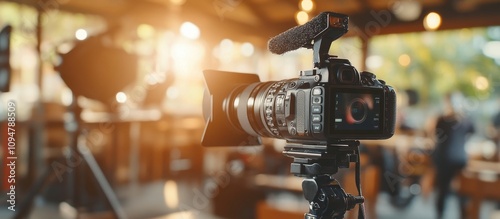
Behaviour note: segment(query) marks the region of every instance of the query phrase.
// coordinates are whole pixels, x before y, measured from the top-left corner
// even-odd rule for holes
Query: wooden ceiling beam
[[[123,18],[134,18],[132,20],[137,23],[146,23],[163,28],[178,28],[179,23],[185,20],[189,20],[197,24],[200,28],[202,32],[202,38],[210,43],[215,43],[225,38],[241,41],[249,41],[259,47],[267,48],[267,40],[275,34],[274,29],[266,25],[258,26],[250,26],[247,24],[227,19],[222,20],[217,16],[195,7],[185,7],[173,9],[165,5],[152,2],[142,1],[124,1],[125,5],[116,6],[120,9],[116,9],[111,13],[109,9],[96,7],[76,7],[70,4],[62,4],[47,6],[47,9],[61,10],[73,13],[80,13],[98,15],[111,22],[118,22]],[[7,0],[9,1],[35,7],[41,3],[37,0],[23,0],[19,1],[13,0]],[[169,18],[176,18],[178,21],[169,22]],[[262,12],[258,12],[262,16]]]
[[[394,17],[390,24],[384,27],[381,27],[378,35],[389,34],[393,34],[426,31],[423,25],[423,20],[426,14],[432,11],[437,12],[441,15],[442,23],[438,30],[446,30],[466,28],[481,27],[500,25],[500,14],[498,13],[500,10],[500,3],[495,3],[491,4],[485,4],[473,11],[467,12],[458,12],[454,10],[446,4],[441,7],[427,8],[424,9],[419,19],[411,22],[403,22],[398,20]],[[364,23],[365,26],[368,23]]]
[[[424,8],[420,17],[416,21],[408,22],[399,21],[389,10],[371,11],[367,11],[353,15],[349,15],[350,19],[350,29],[346,36],[353,36],[358,35],[364,37],[369,37],[377,35],[396,34],[414,32],[421,32],[426,31],[423,26],[423,18],[428,12],[435,11],[441,14],[442,19],[442,23],[438,30],[445,30],[467,28],[478,27],[495,26],[500,25],[500,3],[490,3],[488,4],[484,4],[472,11],[468,12],[458,12],[451,8],[445,4],[438,7],[434,7]],[[293,19],[290,19],[289,21],[274,25],[274,29],[277,31],[283,31],[296,25]],[[386,25],[383,23],[385,18],[384,15],[390,15],[390,18]],[[376,17],[377,15],[382,17]]]
[[[246,1],[241,2],[246,5],[252,12],[253,13],[259,18],[259,22],[260,24],[264,24],[269,21],[269,16],[262,11],[261,6],[255,4],[255,2],[248,0]]]
[[[228,38],[239,41],[249,41],[259,47],[266,48],[267,40],[272,37],[297,25],[293,17],[285,22],[273,23],[255,3],[249,2],[244,2],[261,20],[262,25],[252,25],[228,19],[222,19],[214,12],[195,5],[186,5],[177,9],[164,4],[146,1],[122,1],[123,4],[112,10],[101,7],[79,7],[70,3],[58,5],[56,9],[72,12],[94,14],[100,15],[107,19],[119,19],[123,17],[130,17],[137,23],[143,22],[152,24],[156,26],[174,29],[179,27],[181,21],[189,20],[195,23],[200,27],[203,39],[215,44],[224,38]],[[359,35],[364,36],[425,31],[422,22],[423,16],[430,11],[438,11],[442,17],[442,24],[440,30],[454,29],[500,25],[500,2],[492,2],[478,5],[476,9],[468,12],[458,12],[450,6],[450,1],[445,1],[443,4],[422,9],[422,14],[418,20],[411,22],[400,21],[388,10],[375,11],[365,7],[362,12],[350,15],[351,24],[348,36]],[[374,17],[374,13],[387,13],[392,17],[386,25],[381,23]],[[34,6],[40,5],[40,0],[7,0],[13,2]],[[373,34],[365,32],[373,24],[378,22],[378,27],[371,27]]]

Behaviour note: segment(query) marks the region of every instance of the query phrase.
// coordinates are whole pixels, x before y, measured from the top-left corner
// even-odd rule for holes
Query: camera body
[[[281,54],[303,47],[313,49],[313,69],[301,71],[298,78],[266,82],[260,82],[258,75],[210,70],[204,70],[206,86],[203,104],[203,109],[206,125],[202,140],[202,146],[241,146],[262,144],[260,137],[280,138],[287,141],[283,154],[294,159],[289,171],[297,176],[307,177],[302,184],[304,196],[309,203],[309,213],[304,214],[304,218],[342,218],[347,210],[351,210],[355,205],[360,204],[359,211],[360,218],[364,215],[363,206],[364,198],[359,184],[360,174],[359,139],[388,139],[394,134],[396,113],[396,95],[394,89],[370,72],[358,72],[347,59],[341,59],[328,54],[331,43],[348,31],[348,16],[332,12],[324,12],[303,25],[292,28],[271,39],[267,46],[272,53]],[[356,162],[356,186],[360,196],[354,196],[346,193],[331,175],[337,173],[339,168],[348,168],[351,162]]]
[[[207,146],[255,145],[260,143],[259,137],[267,137],[285,139],[291,143],[322,145],[338,142],[344,140],[375,139],[388,139],[394,134],[395,122],[396,95],[394,89],[383,81],[377,79],[373,73],[367,72],[358,72],[347,59],[340,59],[332,56],[326,63],[325,67],[301,71],[299,78],[289,79],[278,81],[260,82],[257,75],[208,70],[204,72],[210,96],[205,96],[204,106],[205,116],[208,121],[202,143]]]
[[[204,98],[204,115],[207,122],[202,141],[203,146],[222,146],[255,145],[260,144],[260,137],[265,137],[285,139],[288,143],[306,145],[331,145],[347,141],[365,139],[387,139],[394,135],[396,111],[396,95],[394,89],[376,78],[375,74],[368,72],[358,72],[347,59],[343,59],[327,54],[331,43],[347,31],[347,16],[334,13],[325,13],[312,20],[310,24],[290,29],[283,39],[287,40],[296,39],[289,37],[302,33],[315,32],[314,45],[303,45],[303,47],[312,48],[314,52],[313,57],[314,69],[301,71],[298,78],[266,82],[260,82],[258,75],[209,70],[203,71],[207,88]],[[297,42],[276,44],[271,51],[286,52],[309,41],[306,35],[304,42]]]
[[[395,106],[396,97],[394,89],[376,78],[374,74],[367,72],[359,72],[352,66],[348,60],[331,57],[324,68],[301,71],[299,78],[259,83],[244,84],[235,89],[224,103],[223,107],[233,128],[255,136],[259,136],[286,139],[289,143],[317,144],[326,144],[344,140],[373,139],[385,139],[390,137],[394,134]]]
[[[264,104],[262,108],[265,121],[264,125],[267,133],[273,133],[270,137],[286,139],[288,142],[310,144],[326,144],[342,140],[377,139],[385,139],[390,137],[394,134],[395,108],[396,97],[394,89],[376,78],[374,74],[367,72],[359,72],[352,66],[348,60],[331,57],[324,68],[301,71],[298,79],[285,80],[272,83],[266,91]]]

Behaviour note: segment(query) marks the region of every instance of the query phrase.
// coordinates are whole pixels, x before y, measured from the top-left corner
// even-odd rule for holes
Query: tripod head
[[[323,145],[288,144],[283,152],[285,155],[294,159],[291,165],[291,173],[300,177],[305,177],[302,183],[302,187],[305,199],[309,202],[309,212],[305,214],[304,219],[340,219],[344,217],[345,212],[354,208],[356,204],[360,204],[360,217],[364,218],[364,213],[362,205],[364,198],[361,193],[359,175],[359,141],[340,141],[333,144]],[[348,168],[351,162],[356,162],[356,180],[359,196],[354,196],[345,192],[338,181],[332,175],[338,172],[338,168]]]

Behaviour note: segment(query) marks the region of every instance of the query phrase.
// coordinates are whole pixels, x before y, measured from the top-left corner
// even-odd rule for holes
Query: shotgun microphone
[[[329,31],[330,40],[333,41],[347,32],[348,28],[348,17],[347,15],[331,12],[323,12],[318,15],[306,23],[302,25],[294,27],[270,39],[268,43],[268,47],[269,51],[275,54],[281,54],[298,49],[302,47],[309,48],[313,47],[312,41],[318,39],[328,31]]]

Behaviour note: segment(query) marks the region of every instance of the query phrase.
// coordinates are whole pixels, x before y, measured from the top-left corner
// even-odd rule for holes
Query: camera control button
[[[318,87],[314,88],[313,88],[312,92],[313,93],[311,94],[316,96],[317,95],[321,95],[322,93],[322,89]]]
[[[312,108],[312,113],[314,114],[318,114],[322,113],[322,106],[320,105],[313,105]]]
[[[314,104],[318,104],[322,103],[322,97],[313,97],[313,102]]]
[[[322,122],[322,118],[321,115],[313,115],[312,118],[312,122]]]
[[[322,129],[322,125],[320,124],[314,124],[312,125],[313,133],[321,133]]]
[[[299,72],[302,74],[300,75],[307,76],[311,76],[316,75],[316,69],[311,69],[313,70],[306,70]]]

